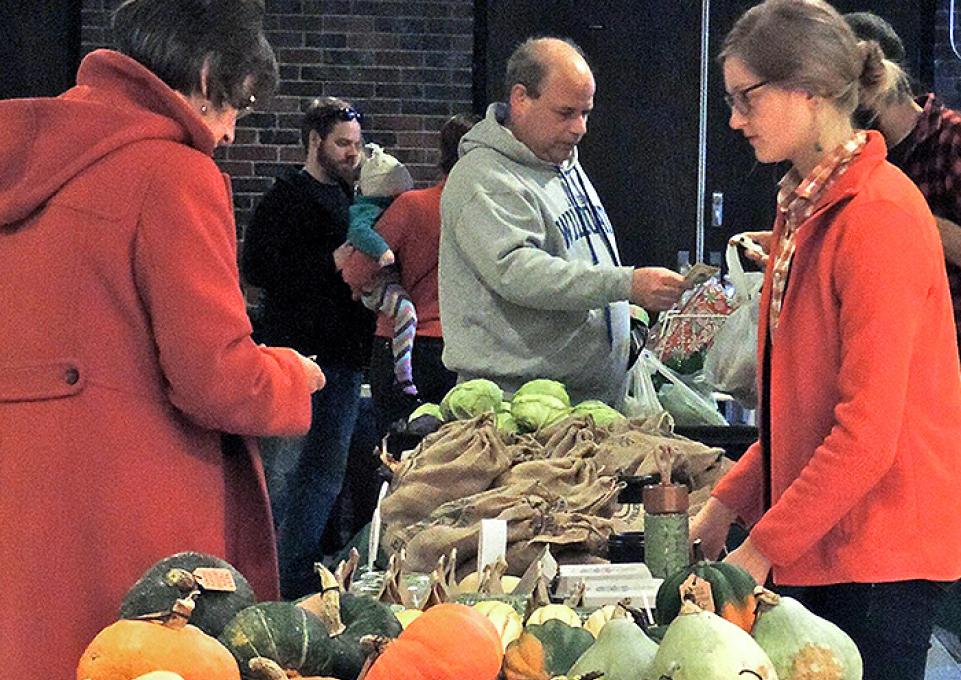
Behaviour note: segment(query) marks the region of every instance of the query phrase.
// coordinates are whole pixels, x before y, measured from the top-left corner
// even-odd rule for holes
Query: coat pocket
[[[69,358],[41,363],[14,365],[0,365],[0,402],[36,401],[61,398],[74,395],[82,391],[85,384],[85,372],[78,361]]]

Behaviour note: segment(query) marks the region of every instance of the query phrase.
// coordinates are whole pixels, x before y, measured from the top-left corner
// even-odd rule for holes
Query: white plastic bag
[[[728,317],[715,335],[713,343],[706,353],[704,363],[704,374],[708,382],[716,390],[730,395],[746,408],[755,408],[757,404],[757,340],[761,286],[763,282],[763,273],[744,273],[736,244],[728,243],[726,257],[730,279],[734,286],[736,308]]]
[[[658,399],[656,390],[652,382],[650,365],[645,360],[645,356],[652,356],[650,350],[643,349],[628,374],[628,390],[621,410],[627,417],[647,417],[662,413],[664,409]]]
[[[681,376],[661,362],[651,353],[645,350],[640,360],[646,363],[651,373],[656,372],[667,380],[657,392],[658,399],[663,407],[673,418],[675,425],[682,426],[725,426],[730,425],[718,410],[716,402],[711,398],[700,393],[687,384]]]

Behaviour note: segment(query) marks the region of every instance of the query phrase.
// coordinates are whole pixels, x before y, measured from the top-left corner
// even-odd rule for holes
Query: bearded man
[[[358,416],[363,368],[370,354],[374,325],[374,315],[353,297],[335,267],[333,251],[345,241],[355,178],[363,155],[362,115],[345,100],[330,97],[314,100],[302,118],[302,140],[307,152],[305,166],[278,178],[259,203],[245,235],[241,264],[245,282],[262,289],[262,299],[253,323],[257,342],[295,348],[305,355],[315,355],[327,378],[327,387],[313,396],[311,429],[303,441],[265,441],[265,467],[277,531],[282,596],[291,599],[317,590],[312,565],[322,557],[322,537],[344,479],[351,436]]]

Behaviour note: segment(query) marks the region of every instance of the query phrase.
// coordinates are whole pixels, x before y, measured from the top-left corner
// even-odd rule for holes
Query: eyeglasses
[[[746,116],[750,114],[752,109],[750,98],[747,96],[752,92],[772,82],[768,80],[764,80],[747,87],[737,90],[732,93],[724,95],[724,100],[728,107],[736,111],[742,116]]]

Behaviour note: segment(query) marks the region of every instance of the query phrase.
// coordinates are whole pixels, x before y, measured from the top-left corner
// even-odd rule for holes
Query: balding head
[[[586,132],[588,115],[592,109],[595,86],[593,76],[582,51],[573,43],[559,38],[536,38],[527,40],[515,50],[508,63],[508,93],[509,113],[506,125],[538,158],[556,164],[562,163],[570,157],[577,144]]]
[[[518,84],[523,85],[530,96],[536,98],[540,96],[544,80],[550,72],[558,68],[572,71],[576,74],[591,76],[591,71],[581,48],[572,41],[566,39],[551,37],[528,38],[516,48],[508,60],[505,81],[505,91],[509,97],[514,86]]]

